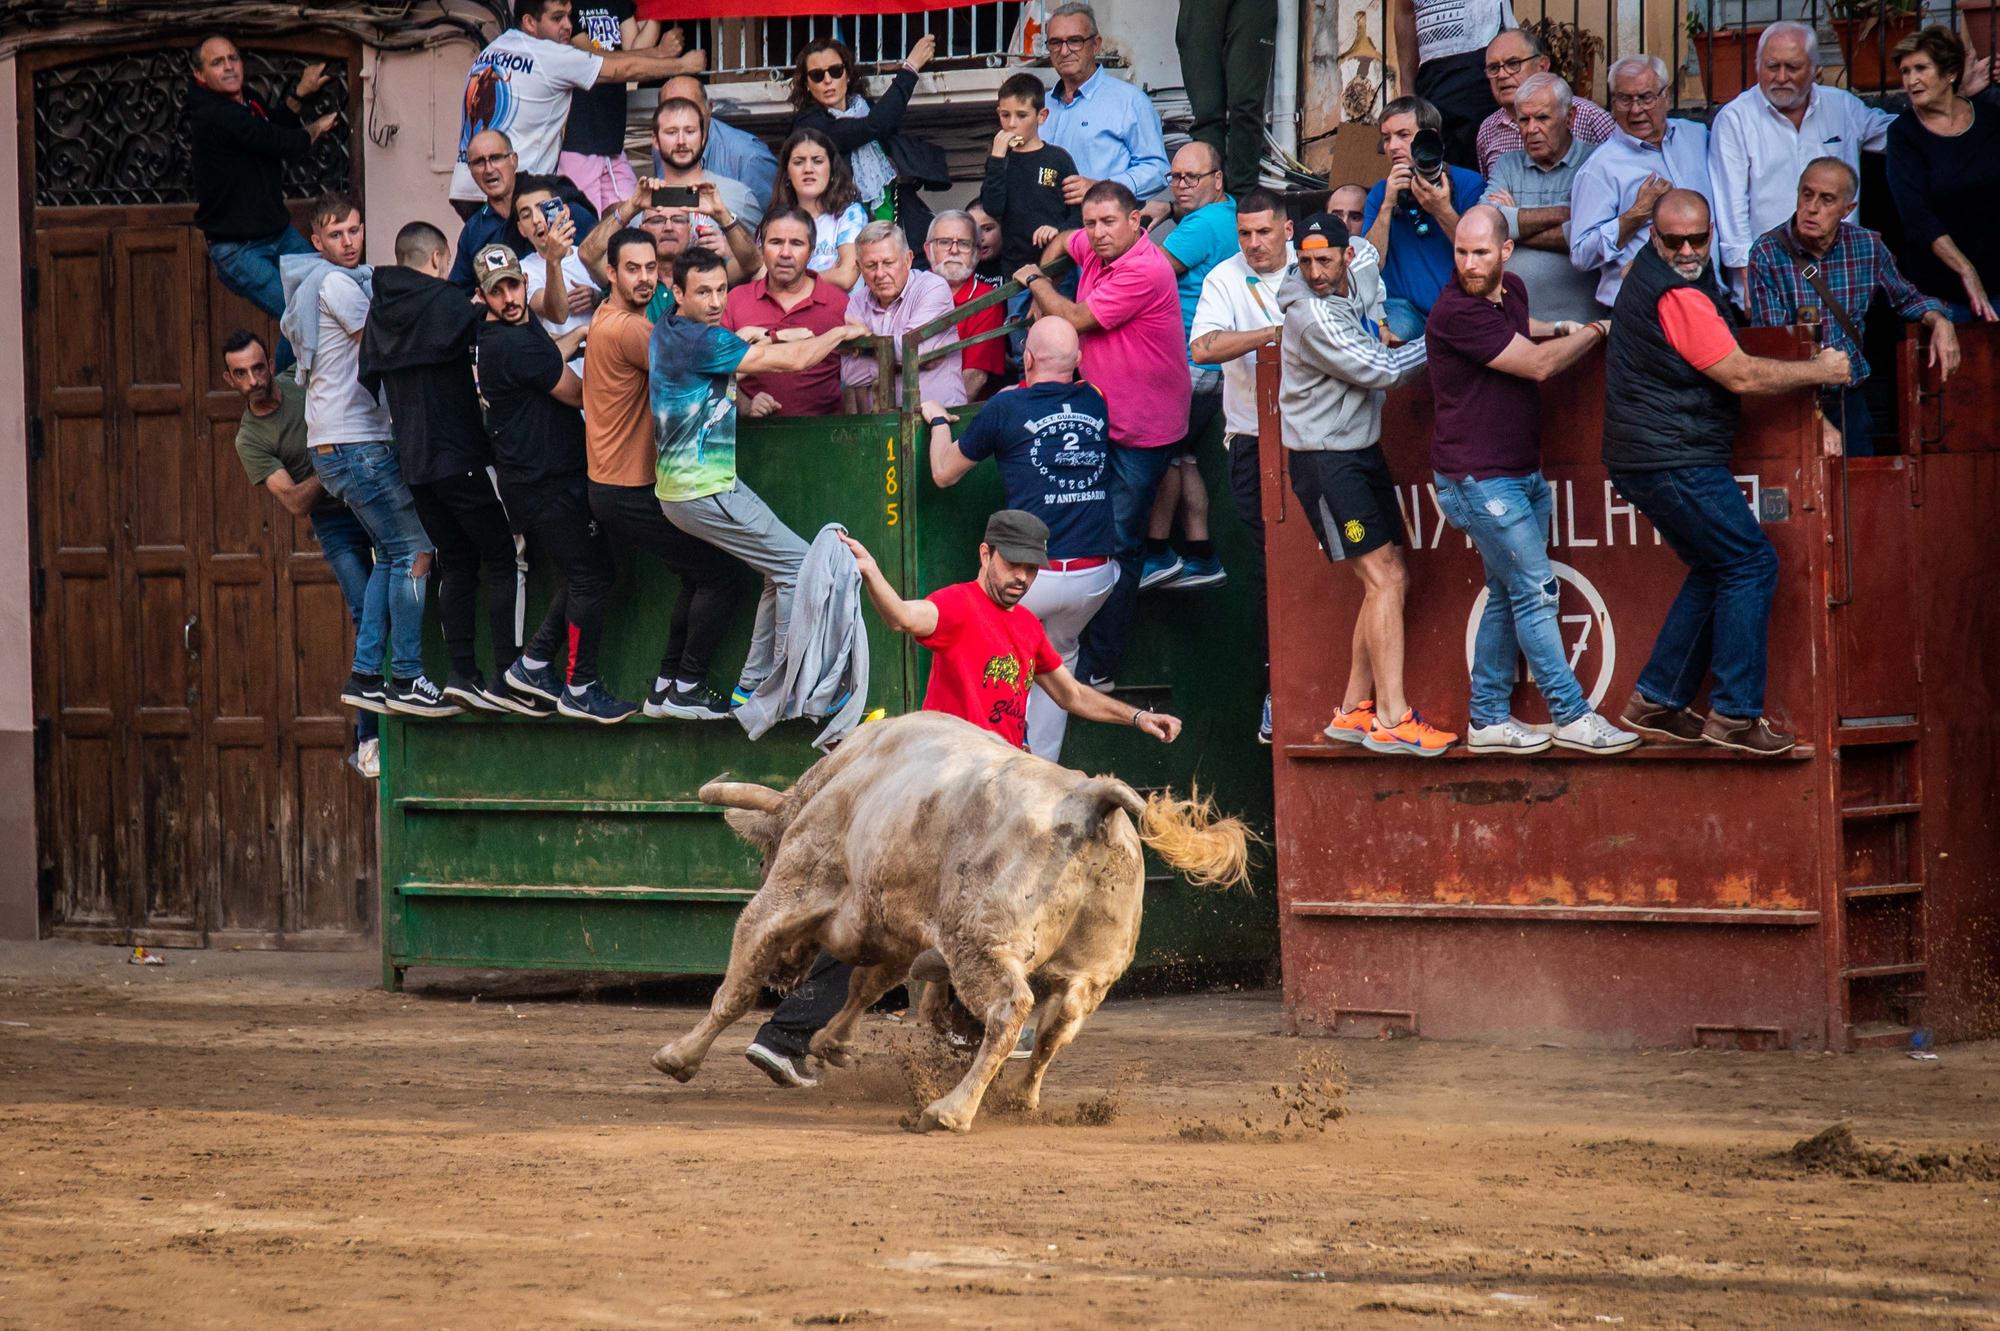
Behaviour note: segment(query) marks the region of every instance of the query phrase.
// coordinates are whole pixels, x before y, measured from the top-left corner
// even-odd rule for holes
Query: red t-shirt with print
[[[1016,747],[1025,747],[1026,696],[1037,675],[1059,669],[1062,663],[1035,615],[1019,605],[1007,610],[998,606],[977,582],[964,582],[939,589],[927,598],[939,611],[937,631],[916,641],[934,654],[923,709],[952,714],[999,735]]]

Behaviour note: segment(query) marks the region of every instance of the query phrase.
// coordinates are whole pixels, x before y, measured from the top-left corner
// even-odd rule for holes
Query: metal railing
[[[800,50],[817,38],[836,37],[848,45],[865,71],[893,69],[917,39],[928,32],[938,39],[934,67],[998,66],[1018,51],[1024,0],[983,0],[974,4],[906,14],[836,15],[715,20],[681,24],[692,46],[708,51],[711,76],[719,82],[783,80],[791,77]]]

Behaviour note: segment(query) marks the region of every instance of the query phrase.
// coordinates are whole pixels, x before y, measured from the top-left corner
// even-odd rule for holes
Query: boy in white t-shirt
[[[685,39],[678,28],[668,31],[655,48],[593,54],[572,46],[571,0],[514,0],[515,25],[499,35],[472,62],[463,99],[462,128],[450,192],[453,201],[479,202],[483,197],[465,164],[466,149],[474,135],[489,128],[505,133],[513,145],[521,172],[544,175],[556,171],[573,93],[601,83],[625,83],[701,72],[706,66],[706,52],[698,50],[682,54]]]
[[[517,226],[536,251],[520,261],[530,309],[554,338],[589,324],[604,293],[578,252],[575,221],[566,203],[557,195],[558,181],[552,177],[523,176],[517,179],[515,202]],[[581,350],[569,363],[581,377],[584,368]]]

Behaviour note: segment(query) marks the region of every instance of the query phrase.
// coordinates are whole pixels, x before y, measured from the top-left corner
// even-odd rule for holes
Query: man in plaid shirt
[[[1942,302],[1923,295],[1901,275],[1879,234],[1843,220],[1852,207],[1859,186],[1853,168],[1836,157],[1821,157],[1808,164],[1800,178],[1795,215],[1786,223],[1764,234],[1752,246],[1749,258],[1749,322],[1754,326],[1788,326],[1798,323],[1802,307],[1817,307],[1824,344],[1844,351],[1850,359],[1850,378],[1846,387],[1821,389],[1823,411],[1842,428],[1844,450],[1851,456],[1873,455],[1872,419],[1861,387],[1871,371],[1861,349],[1807,275],[1813,264],[1847,318],[1858,330],[1876,290],[1881,290],[1904,320],[1920,320],[1930,327],[1930,363],[1947,379],[1960,363],[1960,349]]]

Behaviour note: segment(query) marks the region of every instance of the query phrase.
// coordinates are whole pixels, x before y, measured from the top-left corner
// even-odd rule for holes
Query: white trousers
[[[1077,571],[1041,570],[1020,603],[1038,617],[1053,648],[1061,656],[1064,666],[1074,672],[1082,632],[1112,592],[1120,574],[1116,561]],[[1054,703],[1038,684],[1033,687],[1028,704],[1026,723],[1028,750],[1035,755],[1059,762],[1069,714]]]

